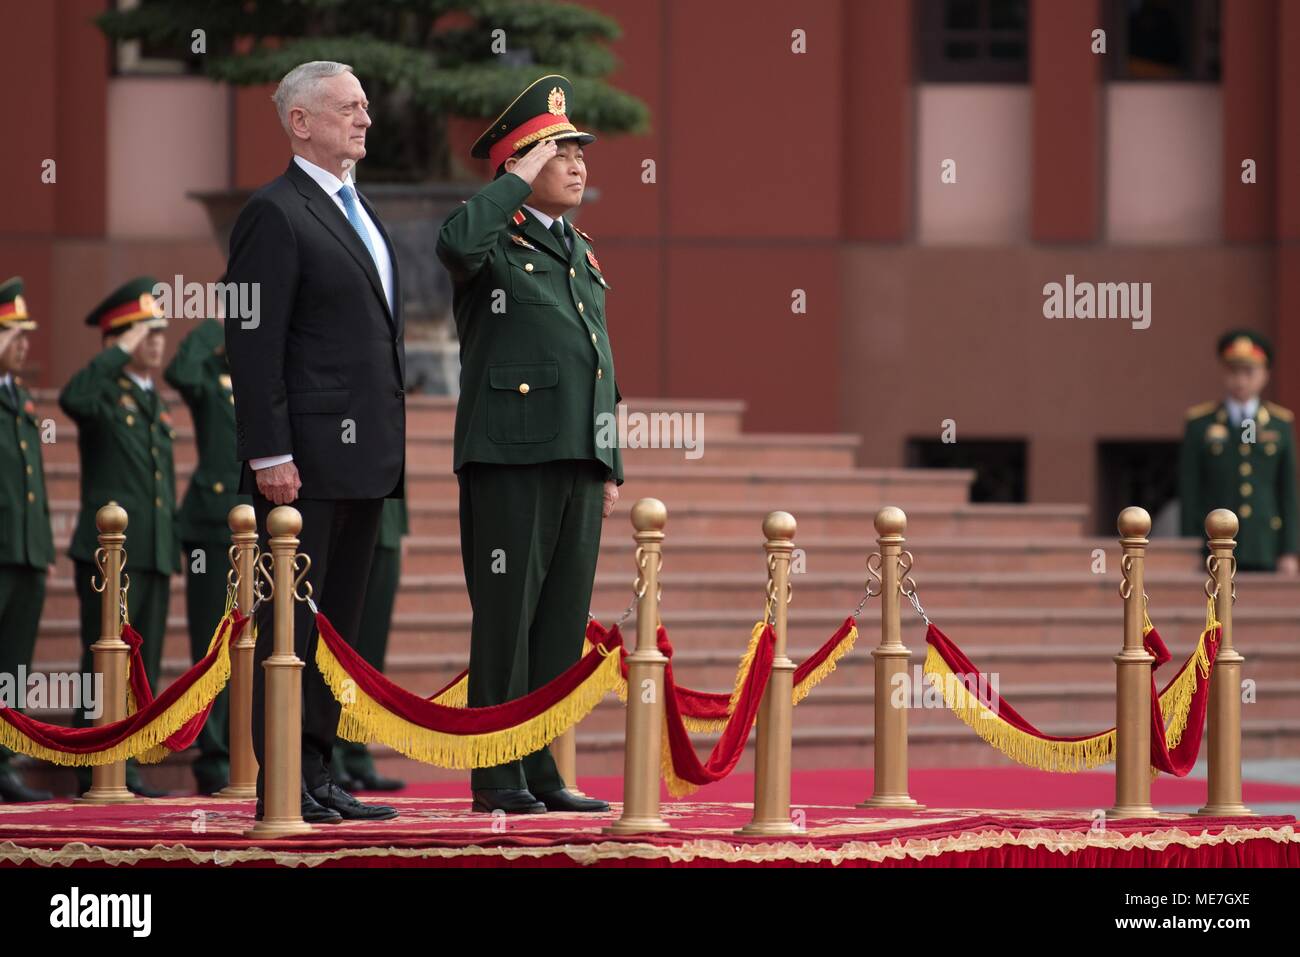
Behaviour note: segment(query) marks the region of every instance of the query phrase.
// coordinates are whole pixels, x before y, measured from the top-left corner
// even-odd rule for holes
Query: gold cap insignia
[[[551,114],[558,115],[564,115],[566,112],[566,98],[564,92],[560,87],[557,86],[552,88],[548,96],[548,110]]]

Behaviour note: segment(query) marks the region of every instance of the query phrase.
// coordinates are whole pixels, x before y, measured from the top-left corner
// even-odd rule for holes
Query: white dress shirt
[[[376,265],[391,313],[395,307],[393,295],[393,264],[388,248],[383,236],[358,197],[356,204],[357,211],[366,229],[376,256]],[[330,197],[346,219],[346,209],[339,192],[346,185],[351,185],[356,190],[350,169],[343,180],[296,154],[294,160]],[[250,460],[250,467],[256,471],[293,461],[291,453]]]
[[[1247,419],[1254,419],[1260,402],[1257,396],[1253,398],[1244,404],[1239,403],[1229,397],[1224,401],[1231,420],[1235,426]]]

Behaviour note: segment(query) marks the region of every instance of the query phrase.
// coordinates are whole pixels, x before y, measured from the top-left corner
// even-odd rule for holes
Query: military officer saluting
[[[1271,402],[1261,401],[1260,395],[1268,382],[1273,350],[1267,339],[1251,330],[1238,330],[1224,335],[1218,343],[1218,353],[1225,370],[1226,399],[1193,406],[1188,412],[1180,462],[1182,534],[1202,538],[1205,515],[1215,508],[1229,508],[1237,514],[1240,523],[1235,554],[1240,571],[1281,571],[1291,575],[1300,572],[1297,535],[1300,518],[1297,508],[1296,444],[1292,411]]]
[[[55,557],[43,469],[40,428],[33,401],[18,377],[26,359],[29,343],[27,333],[37,328],[24,303],[22,278],[15,277],[0,284],[0,674],[15,675],[20,667],[30,668],[46,591],[48,569]],[[26,787],[10,764],[13,753],[0,745],[0,803],[48,800],[51,793]]]
[[[78,427],[81,490],[80,511],[69,551],[75,563],[75,582],[80,605],[83,674],[93,671],[92,645],[99,637],[101,596],[91,586],[97,542],[96,511],[114,500],[128,512],[127,542],[128,607],[132,624],[142,637],[145,672],[153,688],[160,691],[158,682],[170,589],[170,576],[178,570],[179,548],[174,523],[173,423],[152,378],[161,368],[167,323],[151,294],[156,284],[152,277],[139,277],[118,288],[91,312],[85,323],[100,330],[104,348],[63,388],[58,404]],[[162,794],[143,785],[134,762],[127,763],[127,787],[144,797]],[[83,791],[91,779],[87,769],[77,769]]]
[[[605,316],[606,282],[588,236],[564,218],[581,203],[587,176],[583,147],[596,138],[577,130],[566,114],[573,101],[569,80],[553,74],[533,82],[487,129],[472,148],[474,157],[489,159],[497,177],[445,220],[436,248],[454,283],[453,309],[460,343],[461,379],[454,438],[454,466],[459,478],[462,557],[473,612],[467,698],[471,707],[493,705],[520,697],[553,679],[579,658],[591,595],[603,517],[612,509],[622,477],[621,451],[602,426],[615,412],[619,398]],[[517,762],[471,772],[474,810],[514,813],[608,810],[606,802],[580,797],[567,789],[546,747]]]
[[[186,603],[191,656],[195,663],[205,655],[215,626],[225,611],[229,511],[238,504],[251,504],[251,497],[238,494],[240,463],[236,456],[234,396],[224,346],[224,324],[216,318],[206,318],[182,340],[163,377],[179,393],[189,409],[194,426],[198,461],[178,513],[178,528],[186,574]],[[229,785],[228,692],[224,689],[215,699],[211,713],[197,741],[200,754],[191,767],[200,794],[214,794]]]

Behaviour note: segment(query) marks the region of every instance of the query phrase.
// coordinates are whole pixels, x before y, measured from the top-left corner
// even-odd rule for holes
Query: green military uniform
[[[241,468],[235,454],[235,408],[230,376],[224,350],[224,326],[212,318],[203,320],[180,344],[163,377],[179,393],[189,408],[194,425],[198,461],[178,513],[178,527],[186,573],[186,603],[192,661],[197,662],[206,654],[214,628],[224,614],[227,591],[227,552],[230,541],[228,515],[237,504],[251,504],[251,497],[237,494]],[[214,793],[229,784],[228,693],[224,689],[215,700],[209,718],[197,742],[200,753],[192,767],[200,793]]]
[[[41,431],[33,400],[16,376],[6,373],[0,376],[0,674],[15,675],[19,668],[30,668],[46,591],[47,571],[55,556],[43,470]],[[21,278],[15,277],[0,285],[0,331],[19,329],[21,334],[37,328],[26,309]],[[0,801],[48,799],[49,793],[27,790],[8,763],[14,753],[0,745]]]
[[[1254,414],[1255,431],[1254,442],[1243,441],[1243,423],[1232,421],[1227,402],[1205,402],[1188,410],[1180,461],[1180,485],[1182,534],[1203,539],[1205,516],[1214,508],[1228,508],[1237,514],[1240,525],[1235,553],[1239,570],[1274,571],[1279,556],[1297,553],[1300,516],[1297,507],[1297,454],[1292,411],[1271,402],[1259,402]],[[1225,362],[1259,362],[1267,365],[1272,353],[1266,341],[1255,333],[1232,333],[1221,342],[1221,356]]]
[[[473,612],[468,693],[469,706],[492,705],[521,696],[553,679],[579,658],[599,547],[604,481],[622,482],[622,463],[616,430],[609,429],[620,397],[606,323],[606,281],[588,236],[559,218],[549,228],[524,206],[533,188],[514,173],[503,173],[452,214],[442,226],[436,250],[454,282],[453,308],[460,343],[461,379],[454,438],[454,467],[459,477],[462,555]],[[547,75],[528,88],[476,142],[473,155],[490,159],[495,169],[520,150],[547,138],[593,141],[593,135],[577,131],[564,113],[573,91],[565,78]],[[481,789],[531,789],[535,794],[565,787],[545,747],[519,762],[474,771],[470,778],[476,793]]]
[[[392,617],[401,574],[401,546],[403,536],[409,533],[408,509],[405,499],[386,499],[383,506],[379,536],[368,579],[360,626],[355,645],[357,651],[365,661],[378,670],[384,670]],[[335,746],[335,780],[350,779],[365,790],[396,790],[404,786],[403,782],[379,776],[372,757],[365,745],[340,739]]]
[[[113,344],[98,354],[68,382],[59,397],[60,408],[78,425],[81,488],[79,516],[68,553],[74,559],[83,649],[81,668],[86,674],[93,670],[92,644],[99,639],[101,596],[91,587],[98,536],[95,520],[97,509],[114,500],[128,512],[125,570],[129,576],[128,608],[131,623],[143,639],[142,654],[147,677],[155,690],[161,690],[158,683],[170,591],[170,576],[178,570],[179,548],[175,524],[176,497],[173,458],[174,432],[167,407],[156,388],[145,389],[128,374],[129,353]],[[164,323],[150,293],[155,281],[143,276],[116,290],[89,315],[87,324],[99,327],[104,335],[120,332],[136,322]],[[128,786],[138,791],[140,782],[133,765],[128,765]],[[89,783],[89,775],[79,768],[81,783]]]

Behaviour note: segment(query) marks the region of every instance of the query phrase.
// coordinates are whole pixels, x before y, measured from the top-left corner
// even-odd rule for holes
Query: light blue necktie
[[[376,252],[371,242],[368,230],[361,218],[354,189],[350,184],[345,184],[339,191],[347,217],[363,243],[369,252],[377,267],[379,262]]]

